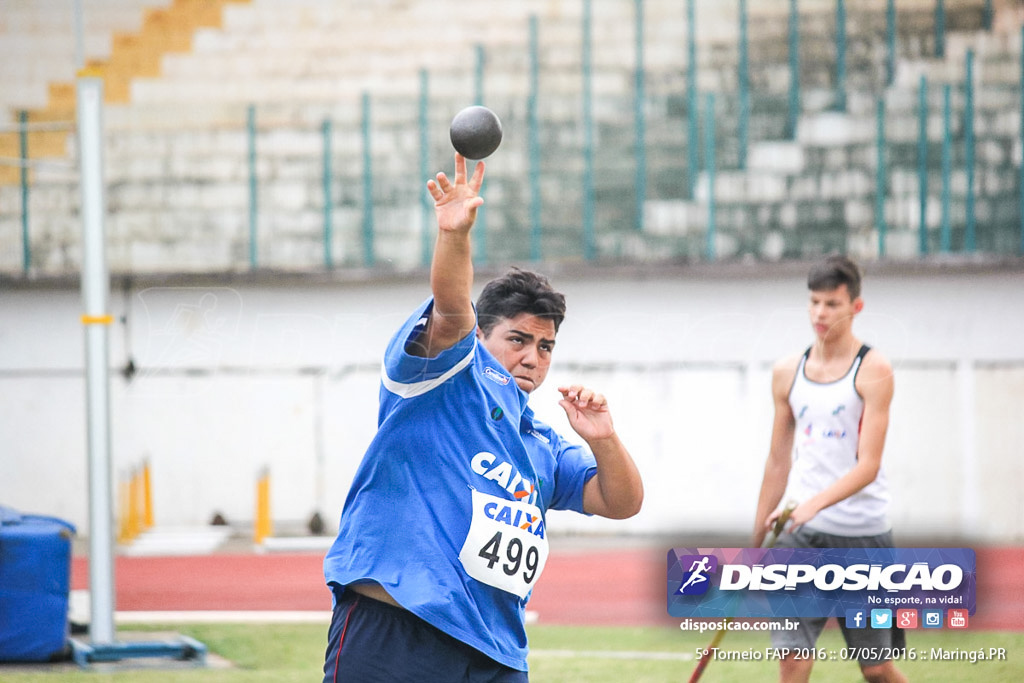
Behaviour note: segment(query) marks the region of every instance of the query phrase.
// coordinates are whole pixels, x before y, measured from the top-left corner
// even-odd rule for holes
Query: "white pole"
[[[84,36],[83,21],[82,0],[74,0],[74,10],[73,15],[75,39],[75,69],[78,70],[84,67]]]
[[[108,329],[113,317],[108,313],[109,283],[105,252],[105,207],[102,153],[103,142],[102,122],[103,82],[101,78],[80,76],[77,82],[77,123],[80,169],[83,260],[81,282],[84,312],[81,318],[85,328],[88,460],[89,482],[89,530],[91,611],[90,638],[94,644],[111,644],[114,639],[114,603],[113,522],[110,447]]]

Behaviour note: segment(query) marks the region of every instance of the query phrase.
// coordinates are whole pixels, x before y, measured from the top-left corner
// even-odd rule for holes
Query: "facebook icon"
[[[866,610],[858,609],[848,609],[846,612],[845,622],[847,628],[852,628],[861,629],[866,628]]]

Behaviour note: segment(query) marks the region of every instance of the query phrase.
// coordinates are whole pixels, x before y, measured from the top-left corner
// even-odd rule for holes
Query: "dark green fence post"
[[[788,114],[786,129],[786,137],[793,140],[796,135],[797,121],[800,107],[799,22],[797,0],[790,0],[789,8],[788,31],[789,69]]]
[[[1020,239],[1019,252],[1024,256],[1024,25],[1021,29],[1020,81],[1019,87],[1020,97],[1020,139],[1022,143],[1022,158],[1019,170],[1020,214]]]
[[[419,176],[422,184],[431,177],[429,163],[430,142],[429,137],[429,75],[427,69],[421,69],[418,114],[419,142]],[[433,235],[433,226],[430,196],[422,185],[420,190],[421,218],[421,265],[429,266],[431,259],[431,239]]]
[[[27,111],[21,110],[18,115],[19,127],[19,157],[20,163],[19,176],[20,180],[22,252],[23,273],[28,274],[31,264],[31,252],[29,232],[29,165],[28,142],[28,116]]]
[[[949,253],[951,246],[951,223],[950,210],[951,198],[950,194],[952,157],[951,110],[951,87],[948,83],[943,88],[943,130],[942,153],[941,223],[940,244],[941,253]]]
[[[634,224],[636,230],[642,231],[644,226],[644,205],[646,197],[646,130],[645,107],[644,56],[644,13],[643,0],[635,0],[635,96],[634,107],[635,129],[635,191]]]
[[[836,59],[835,108],[839,111],[846,111],[847,106],[846,83],[846,42],[847,38],[846,25],[846,12],[844,0],[837,0],[836,9]]]
[[[333,181],[332,158],[332,125],[330,119],[325,119],[322,123],[322,145],[323,149],[322,168],[323,198],[323,255],[325,269],[333,269],[333,202],[332,191]]]
[[[738,75],[738,98],[739,112],[737,138],[738,136],[738,169],[743,170],[747,168],[747,154],[749,143],[750,89],[749,80],[748,29],[747,0],[739,0],[739,52]]]
[[[487,208],[485,204],[478,209],[476,223],[473,230],[475,247],[475,259],[478,264],[487,264]],[[474,84],[474,104],[484,106],[484,79],[486,60],[486,54],[485,47],[478,43],[475,47]],[[428,209],[431,205],[426,194],[424,200]],[[480,192],[484,194],[483,185]],[[483,184],[486,185],[486,177]]]
[[[944,0],[936,0],[936,5],[934,15],[934,37],[935,45],[934,56],[942,59],[945,55],[945,23],[946,25],[945,15]]]
[[[715,93],[708,93],[706,100],[705,131],[705,161],[708,186],[708,223],[706,231],[705,250],[706,259],[710,262],[716,260],[716,195],[715,190],[716,168],[716,141],[715,118]]]
[[[919,255],[924,256],[928,253],[927,224],[928,166],[928,137],[927,133],[928,119],[928,87],[926,76],[920,75],[918,111],[919,127],[917,159],[919,190],[918,194],[919,206],[919,226],[918,231],[919,243],[918,247]]]
[[[894,82],[896,57],[896,23],[895,0],[887,0],[886,11],[886,85],[889,86]]]
[[[985,0],[983,11],[983,27],[985,31],[991,31],[993,24],[993,5],[992,0]]]
[[[965,251],[972,254],[976,249],[975,182],[975,142],[974,119],[974,82],[973,75],[974,53],[973,49],[968,49],[966,55],[964,131],[965,159],[967,186],[966,206]]]
[[[687,138],[686,142],[687,150],[687,166],[688,198],[693,199],[695,195],[695,188],[698,172],[698,115],[696,33],[695,0],[687,0]]]
[[[258,265],[258,235],[257,231],[258,217],[258,197],[256,134],[256,117],[254,105],[249,105],[247,112],[248,162],[249,182],[249,262],[250,268],[255,269]]]
[[[371,104],[370,95],[364,92],[362,96],[362,128],[363,156],[362,160],[363,172],[363,222],[362,226],[363,238],[363,259],[365,267],[372,267],[375,263],[374,234],[375,229],[374,222],[372,154],[371,137]]]
[[[529,17],[529,57],[530,61],[528,107],[528,143],[530,186],[530,217],[531,231],[530,248],[531,260],[535,262],[542,260],[542,233],[541,210],[539,121],[538,117],[539,75],[538,22],[536,14]]]
[[[583,252],[585,260],[590,261],[596,257],[595,228],[594,147],[592,88],[592,0],[583,0],[581,55],[582,73],[583,173],[582,220],[583,226]]]
[[[876,227],[878,234],[878,252],[879,258],[884,258],[886,254],[887,223],[885,215],[885,202],[887,190],[887,174],[885,153],[886,143],[885,116],[886,111],[884,98],[879,97],[877,101],[876,112],[877,127],[876,146],[877,155],[876,174]]]

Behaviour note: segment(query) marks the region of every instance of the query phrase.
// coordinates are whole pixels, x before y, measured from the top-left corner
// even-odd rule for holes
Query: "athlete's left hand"
[[[795,508],[791,512],[787,523],[786,530],[791,533],[796,531],[800,526],[814,518],[819,511],[813,500],[808,500],[801,503]],[[772,513],[768,518],[765,525],[765,530],[770,530],[774,525],[776,521],[782,513],[784,509],[780,508]]]
[[[563,399],[558,402],[565,411],[571,427],[586,441],[605,439],[613,436],[615,432],[606,397],[602,394],[580,385],[558,386],[558,390],[562,395]]]

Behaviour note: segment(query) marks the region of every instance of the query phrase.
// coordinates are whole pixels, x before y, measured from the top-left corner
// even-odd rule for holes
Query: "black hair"
[[[847,257],[839,255],[828,256],[825,261],[811,268],[807,282],[808,288],[811,292],[836,290],[841,284],[846,286],[852,300],[858,298],[861,292],[861,271],[857,264]]]
[[[504,275],[489,282],[483,289],[476,302],[479,325],[486,337],[501,319],[510,319],[524,313],[552,320],[556,333],[565,315],[565,299],[562,294],[554,290],[544,276],[533,272],[512,268]]]

